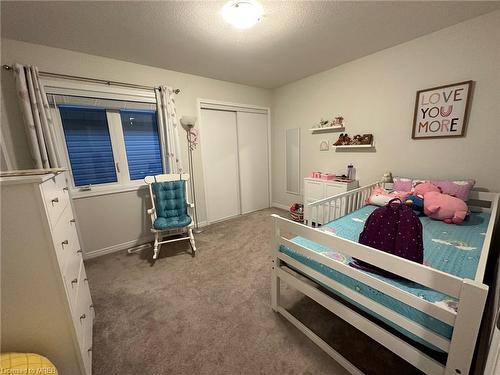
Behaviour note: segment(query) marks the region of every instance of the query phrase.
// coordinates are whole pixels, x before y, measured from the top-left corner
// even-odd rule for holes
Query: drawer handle
[[[70,220],[70,223],[75,223],[76,222],[76,218],[75,220],[74,218]]]
[[[92,348],[91,346],[88,350],[88,352],[92,352]]]
[[[86,314],[82,314],[80,317],[80,321],[81,320],[86,318]]]
[[[69,241],[67,240],[65,240],[61,242],[61,245],[65,246],[63,245],[68,245],[69,243]]]
[[[64,187],[63,190],[63,191],[67,191],[70,189],[68,187]]]
[[[57,197],[51,200],[51,201],[54,206],[54,203],[58,203],[59,202],[59,198]]]
[[[88,282],[88,278],[84,278],[84,281],[87,282]]]
[[[78,281],[78,279],[76,278],[71,281],[71,282],[72,287],[74,283],[75,285]]]
[[[89,309],[94,309],[94,305],[92,303],[90,306],[89,304]]]
[[[81,250],[83,249],[80,249],[76,251],[77,254],[80,253],[84,252]]]

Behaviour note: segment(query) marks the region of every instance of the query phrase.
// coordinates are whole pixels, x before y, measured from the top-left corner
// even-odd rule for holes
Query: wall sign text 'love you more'
[[[417,91],[415,105],[414,119],[412,133],[412,139],[418,139],[450,137],[464,136],[469,113],[469,108],[472,92],[473,81],[467,81],[454,84]]]

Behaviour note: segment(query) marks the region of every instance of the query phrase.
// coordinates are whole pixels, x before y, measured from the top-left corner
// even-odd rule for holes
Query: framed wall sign
[[[414,117],[412,132],[412,139],[418,139],[457,137],[464,136],[469,114],[470,104],[473,86],[473,81],[467,81],[454,84],[448,85],[417,91],[416,95]]]

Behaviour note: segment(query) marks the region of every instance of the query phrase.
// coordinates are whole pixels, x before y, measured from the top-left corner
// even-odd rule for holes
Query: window
[[[154,175],[161,174],[163,169],[160,151],[160,146],[155,111],[123,110],[120,112],[129,172],[130,180],[137,180],[142,179],[148,175]]]
[[[117,178],[112,148],[110,135],[107,122],[106,111],[102,109],[66,106],[60,106],[59,109],[63,125],[64,133],[75,186],[80,186],[94,184],[99,184],[117,182]]]
[[[135,186],[147,175],[154,175],[163,173],[163,169],[156,115],[156,105],[150,102],[146,103],[117,100],[76,97],[65,95],[49,95],[49,102],[55,104],[55,110],[59,112],[68,159],[68,165],[71,169],[74,187],[85,190],[97,188],[102,189],[115,187],[120,191],[120,187]]]

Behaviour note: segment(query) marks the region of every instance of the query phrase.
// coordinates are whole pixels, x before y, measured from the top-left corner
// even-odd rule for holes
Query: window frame
[[[58,152],[62,157],[63,168],[67,169],[71,177],[69,184],[71,194],[74,199],[132,191],[147,187],[143,180],[130,180],[126,150],[120,111],[115,109],[106,109],[106,115],[113,153],[117,178],[116,182],[92,185],[90,190],[75,186],[69,155],[67,148],[61,116],[57,106],[49,102],[49,106],[54,122]],[[58,79],[45,79],[41,81],[47,94],[68,95],[140,102],[156,104],[155,93],[151,90],[144,90],[115,87],[109,87],[98,84],[90,84]],[[165,174],[165,165],[162,166]]]

